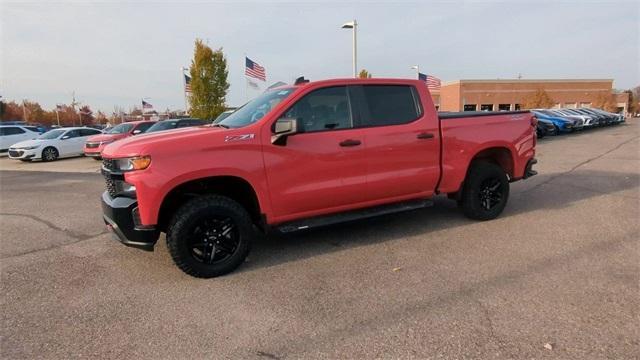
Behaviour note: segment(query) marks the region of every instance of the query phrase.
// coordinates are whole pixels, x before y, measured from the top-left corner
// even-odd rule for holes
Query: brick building
[[[581,79],[577,80],[555,79],[526,80],[520,79],[505,79],[503,80],[460,80],[443,83],[440,91],[434,91],[432,95],[434,102],[440,111],[483,111],[518,110],[525,101],[526,97],[541,89],[545,91],[554,101],[557,108],[591,107],[605,96],[610,96],[613,92],[613,79]],[[616,93],[614,99],[619,111],[627,112],[628,93]]]

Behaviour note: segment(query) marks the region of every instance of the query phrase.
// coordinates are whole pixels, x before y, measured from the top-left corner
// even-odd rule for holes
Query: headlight
[[[108,141],[103,141],[99,143],[102,145],[104,145],[109,144],[115,141],[116,140],[106,140]]]
[[[128,171],[141,170],[148,168],[151,162],[150,156],[137,156],[139,157],[122,158],[118,159],[114,159],[114,164],[115,170],[124,172]]]
[[[40,147],[40,145],[34,145],[36,146],[32,146],[22,147],[19,149],[23,150],[32,150],[36,149]]]

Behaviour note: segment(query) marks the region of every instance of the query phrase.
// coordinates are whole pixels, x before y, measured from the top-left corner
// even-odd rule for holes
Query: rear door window
[[[416,91],[413,86],[405,85],[361,85],[363,105],[361,109],[363,113],[363,126],[380,126],[397,125],[409,123],[418,119],[422,114],[418,96]]]
[[[26,133],[24,132],[26,131],[18,127],[2,127],[0,131],[2,131],[1,135],[14,135]]]

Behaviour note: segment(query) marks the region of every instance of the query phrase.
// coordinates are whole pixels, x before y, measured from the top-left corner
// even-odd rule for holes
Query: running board
[[[329,225],[373,217],[383,215],[412,210],[428,207],[433,205],[433,200],[421,199],[373,207],[336,214],[326,215],[300,220],[284,223],[275,228],[283,233],[288,233],[301,230]]]

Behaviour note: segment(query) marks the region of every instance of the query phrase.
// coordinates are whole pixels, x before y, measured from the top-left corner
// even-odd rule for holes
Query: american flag
[[[145,109],[152,109],[153,107],[153,105],[147,102],[143,99],[142,102],[142,108]]]
[[[64,109],[65,108],[61,105],[57,104],[56,107],[56,111],[63,111]]]
[[[266,81],[266,75],[264,67],[261,66],[257,63],[251,60],[247,57],[245,57],[246,61],[245,62],[245,75],[251,77],[264,81]]]
[[[418,75],[418,79],[422,81],[426,82],[427,86],[429,90],[440,90],[441,86],[441,80],[431,75],[423,74],[424,73],[419,73]]]
[[[191,78],[189,75],[183,74],[184,76],[184,81],[185,83],[184,88],[185,92],[191,92]]]

